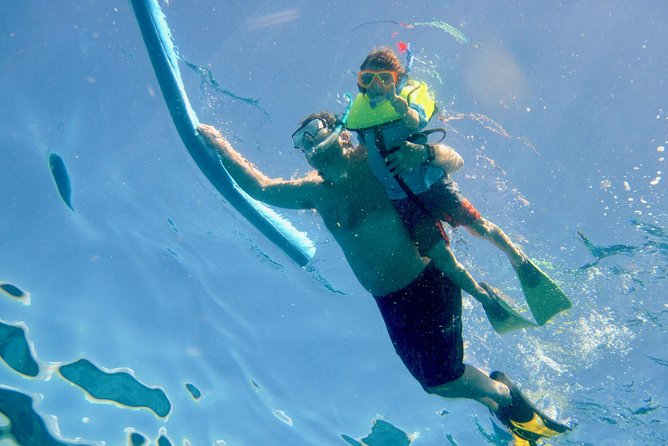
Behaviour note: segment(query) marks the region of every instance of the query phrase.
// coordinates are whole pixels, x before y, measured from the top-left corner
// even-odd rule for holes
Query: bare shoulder
[[[301,177],[292,179],[285,181],[286,185],[289,185],[289,190],[294,191],[296,200],[301,208],[318,208],[317,203],[321,202],[327,188],[328,184],[320,174],[316,171],[311,171]]]
[[[287,181],[293,185],[302,189],[310,191],[316,191],[323,187],[326,183],[322,176],[316,171],[311,171],[303,176],[297,178],[293,178]]]

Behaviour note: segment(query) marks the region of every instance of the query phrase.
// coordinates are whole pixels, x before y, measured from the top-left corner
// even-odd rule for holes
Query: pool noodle
[[[309,263],[315,252],[315,246],[305,233],[297,230],[291,223],[263,204],[255,200],[243,191],[227,173],[216,153],[198,138],[196,131],[199,121],[187,97],[179,69],[177,56],[165,16],[156,0],[131,0],[132,5],[162,93],[180,137],[199,168],[212,184],[226,200],[250,222],[299,265],[304,266]]]

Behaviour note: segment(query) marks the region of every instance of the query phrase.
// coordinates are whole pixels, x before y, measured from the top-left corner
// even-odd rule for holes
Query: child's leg
[[[526,256],[521,249],[514,245],[510,239],[500,227],[481,216],[481,217],[470,223],[464,226],[472,235],[486,239],[492,243],[506,254],[510,260],[512,265],[516,269],[520,268],[526,261]]]
[[[489,295],[475,280],[468,271],[461,265],[447,245],[445,240],[435,244],[425,255],[433,260],[439,270],[441,271],[461,289],[468,293],[482,304],[487,305],[492,304],[492,299]]]
[[[488,240],[504,252],[509,258],[513,266],[516,270],[526,263],[526,256],[509,238],[497,225],[485,219],[470,201],[462,195],[457,184],[446,178],[443,182],[434,184],[427,193],[421,194],[427,206],[441,219],[448,222],[452,227],[463,226],[472,234]]]

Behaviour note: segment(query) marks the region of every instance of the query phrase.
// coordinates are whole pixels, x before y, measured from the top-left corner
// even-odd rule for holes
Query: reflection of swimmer
[[[362,63],[358,77],[359,93],[352,104],[346,125],[348,129],[356,131],[361,143],[367,147],[371,170],[383,185],[422,254],[429,257],[446,273],[455,267],[443,241],[441,222],[445,221],[454,227],[463,226],[473,235],[487,240],[506,254],[519,277],[530,308],[541,325],[558,312],[571,306],[562,293],[555,296],[536,287],[542,282],[550,280],[533,265],[519,247],[514,244],[501,228],[485,218],[461,193],[458,186],[450,177],[452,170],[442,168],[433,144],[427,144],[425,127],[436,111],[436,105],[426,84],[408,78],[409,62],[406,69],[391,48],[381,48],[371,52]],[[460,167],[464,162],[459,158]],[[544,302],[551,299],[556,302]]]
[[[461,289],[431,263],[425,263],[380,184],[370,172],[363,148],[352,146],[348,132],[337,133],[335,117],[327,112],[307,117],[293,137],[296,147],[303,151],[309,164],[316,169],[302,178],[291,180],[268,177],[239,154],[215,128],[204,125],[199,126],[200,134],[207,144],[218,152],[224,166],[240,187],[254,198],[271,205],[295,209],[316,209],[340,246],[357,279],[374,296],[396,351],[408,369],[426,391],[447,398],[467,398],[479,401],[499,416],[515,404],[507,384],[492,379],[471,365],[463,363],[463,348],[461,306]]]

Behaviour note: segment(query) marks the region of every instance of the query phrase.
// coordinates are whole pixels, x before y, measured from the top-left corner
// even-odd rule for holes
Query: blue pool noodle
[[[264,205],[251,198],[237,185],[224,168],[217,154],[198,138],[196,131],[199,121],[189,102],[180,73],[177,56],[165,16],[156,0],[130,0],[164,98],[178,132],[189,153],[202,172],[227,201],[249,221],[299,265],[304,266],[309,263],[315,252],[315,245],[304,233],[297,230],[286,220]]]

